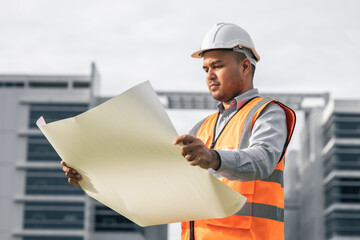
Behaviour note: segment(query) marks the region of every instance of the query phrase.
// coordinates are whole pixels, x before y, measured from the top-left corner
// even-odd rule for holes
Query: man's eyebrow
[[[219,60],[216,60],[210,63],[210,65],[213,65],[223,62],[220,58]],[[208,68],[205,66],[203,66],[203,69]]]

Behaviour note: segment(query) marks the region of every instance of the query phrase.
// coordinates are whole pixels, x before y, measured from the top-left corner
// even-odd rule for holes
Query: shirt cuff
[[[216,150],[214,150],[217,155],[219,159],[219,167],[217,169],[213,169],[214,171],[218,171],[219,168],[220,170],[221,165],[221,161],[222,163],[221,158],[219,154]]]
[[[219,155],[220,161],[220,166],[219,168],[215,170],[217,174],[221,173],[222,172],[230,172],[234,171],[235,168],[236,170],[236,161],[232,160],[233,161],[229,161],[229,159],[234,159],[236,158],[236,154],[234,154],[234,152],[230,150],[215,150],[215,152]]]

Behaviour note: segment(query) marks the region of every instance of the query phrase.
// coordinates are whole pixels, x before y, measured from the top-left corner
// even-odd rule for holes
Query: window
[[[335,151],[332,151],[324,157],[324,175],[327,176],[331,171],[336,170],[360,170],[360,147],[358,147],[354,146],[349,148],[345,148],[337,146],[335,146]]]
[[[332,137],[341,138],[360,138],[360,114],[341,114],[337,113],[334,115],[332,115],[323,127],[323,139],[324,147]]]
[[[325,195],[326,207],[327,207],[334,203],[360,203],[360,178],[353,178],[335,177],[335,178],[331,180],[328,184],[325,185]]]
[[[83,195],[84,193],[81,188],[73,186],[67,182],[67,179],[63,173],[60,169],[28,169],[26,172],[26,194],[31,194],[35,195],[39,194],[44,195]]]
[[[77,237],[61,236],[27,236],[23,237],[23,240],[83,240],[83,238],[81,237]]]
[[[77,82],[73,82],[73,88],[89,88],[90,86],[90,82],[81,82],[75,81]]]
[[[116,212],[105,206],[96,206],[95,209],[95,231],[102,231],[100,232],[109,231],[115,231],[136,232],[143,232],[143,228],[134,223]]]
[[[335,138],[360,138],[360,131],[348,130],[336,130],[335,136],[337,137]]]
[[[338,121],[336,124],[336,128],[342,130],[356,130],[360,129],[360,122],[342,121]]]
[[[37,82],[31,81],[33,82],[29,82],[29,87],[32,88],[67,88],[68,84],[67,82],[43,82],[41,81]]]
[[[334,236],[359,236],[360,234],[360,211],[355,209],[353,210],[337,210],[328,214],[326,217],[326,231],[327,239],[329,239]]]
[[[360,119],[360,114],[354,113],[336,113],[336,117],[344,119],[348,119],[353,120]]]
[[[84,215],[84,203],[74,203],[52,202],[25,202],[24,221],[24,229],[82,229],[84,225],[83,223]]]
[[[23,88],[24,86],[24,82],[0,82],[0,88]]]
[[[89,105],[85,104],[70,104],[60,103],[44,104],[30,104],[30,115],[29,128],[37,128],[36,123],[37,119],[41,116],[43,116],[47,122],[51,122],[62,119],[73,117],[87,110]],[[28,139],[28,150],[27,161],[60,161],[61,159],[45,137],[41,136],[30,136]]]
[[[328,143],[333,136],[334,134],[334,116],[332,115],[323,127],[322,129],[323,145],[324,146]]]
[[[29,136],[28,139],[27,160],[30,161],[61,161],[61,159],[53,148],[48,141],[44,136]]]
[[[30,116],[29,127],[32,128],[37,128],[36,123],[37,119],[42,116],[44,117],[47,122],[51,122],[71,117],[73,117],[88,110],[88,104],[67,104],[54,103],[50,104],[31,104],[30,107]]]

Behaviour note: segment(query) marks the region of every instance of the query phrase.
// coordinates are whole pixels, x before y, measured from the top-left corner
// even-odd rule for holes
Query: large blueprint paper
[[[88,195],[116,211],[141,226],[145,226],[184,221],[225,217],[235,213],[243,206],[246,198],[219,181],[206,170],[189,165],[179,152],[179,147],[172,144],[177,134],[169,118],[149,82],[145,82],[78,116],[47,124],[42,117],[37,122],[40,129],[64,161],[70,166],[78,170],[84,179],[80,182],[82,188]]]

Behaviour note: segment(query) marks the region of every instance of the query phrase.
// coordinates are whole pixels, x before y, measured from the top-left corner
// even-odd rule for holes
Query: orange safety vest
[[[272,174],[265,179],[245,182],[219,177],[218,179],[247,198],[245,205],[235,214],[226,218],[216,219],[199,220],[181,223],[182,229],[181,239],[184,240],[253,240],[284,240],[284,190],[283,185],[284,157],[294,129],[296,119],[294,111],[279,102],[267,97],[258,97],[250,100],[242,106],[227,124],[217,139],[214,140],[214,127],[218,117],[218,113],[214,113],[206,119],[198,130],[197,137],[201,139],[208,148],[219,149],[234,149],[238,148],[243,149],[248,147],[251,134],[252,128],[256,120],[269,104],[276,103],[285,111],[287,126],[287,139],[282,154],[276,167]]]

